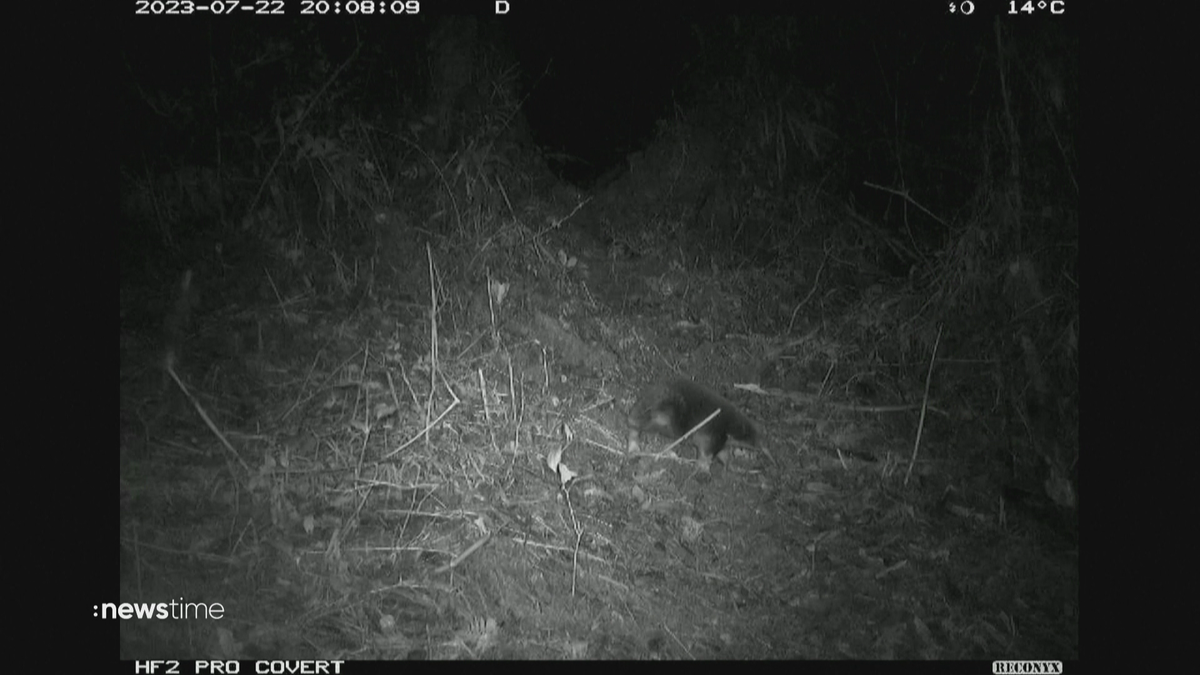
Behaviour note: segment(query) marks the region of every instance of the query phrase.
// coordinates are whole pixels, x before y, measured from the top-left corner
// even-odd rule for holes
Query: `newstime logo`
[[[106,619],[174,619],[178,620],[201,619],[223,619],[225,609],[221,603],[206,603],[186,602],[182,597],[167,603],[104,603],[98,606],[93,606],[94,616]]]
[[[994,661],[993,666],[993,675],[1061,675],[1063,671],[1063,665],[1061,661]]]

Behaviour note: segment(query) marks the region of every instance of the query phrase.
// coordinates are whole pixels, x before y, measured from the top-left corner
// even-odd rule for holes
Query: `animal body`
[[[731,438],[741,444],[761,450],[774,462],[770,455],[760,444],[759,434],[753,422],[732,403],[706,387],[686,379],[671,379],[648,386],[641,394],[628,415],[628,452],[639,452],[641,435],[646,432],[656,432],[673,440],[681,437],[715,412],[715,416],[693,433],[690,439],[696,447],[701,465],[706,469],[714,458],[723,464],[727,464],[726,441]]]

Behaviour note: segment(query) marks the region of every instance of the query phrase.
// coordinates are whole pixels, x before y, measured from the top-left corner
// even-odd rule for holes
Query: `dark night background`
[[[222,602],[227,619],[123,620],[122,658],[564,659],[591,658],[1078,659],[1079,6],[1062,3],[1010,14],[1010,4],[914,2],[727,6],[740,14],[680,14],[658,4],[511,3],[508,15],[491,15],[489,3],[423,4],[416,14],[304,16],[293,2],[283,16],[135,16],[122,24],[116,137],[120,172],[121,602]],[[698,472],[684,445],[675,457],[628,456],[624,415],[640,387],[668,376],[690,377],[721,393],[759,425],[770,455],[738,451],[728,466]],[[577,477],[564,485],[549,456]]]

